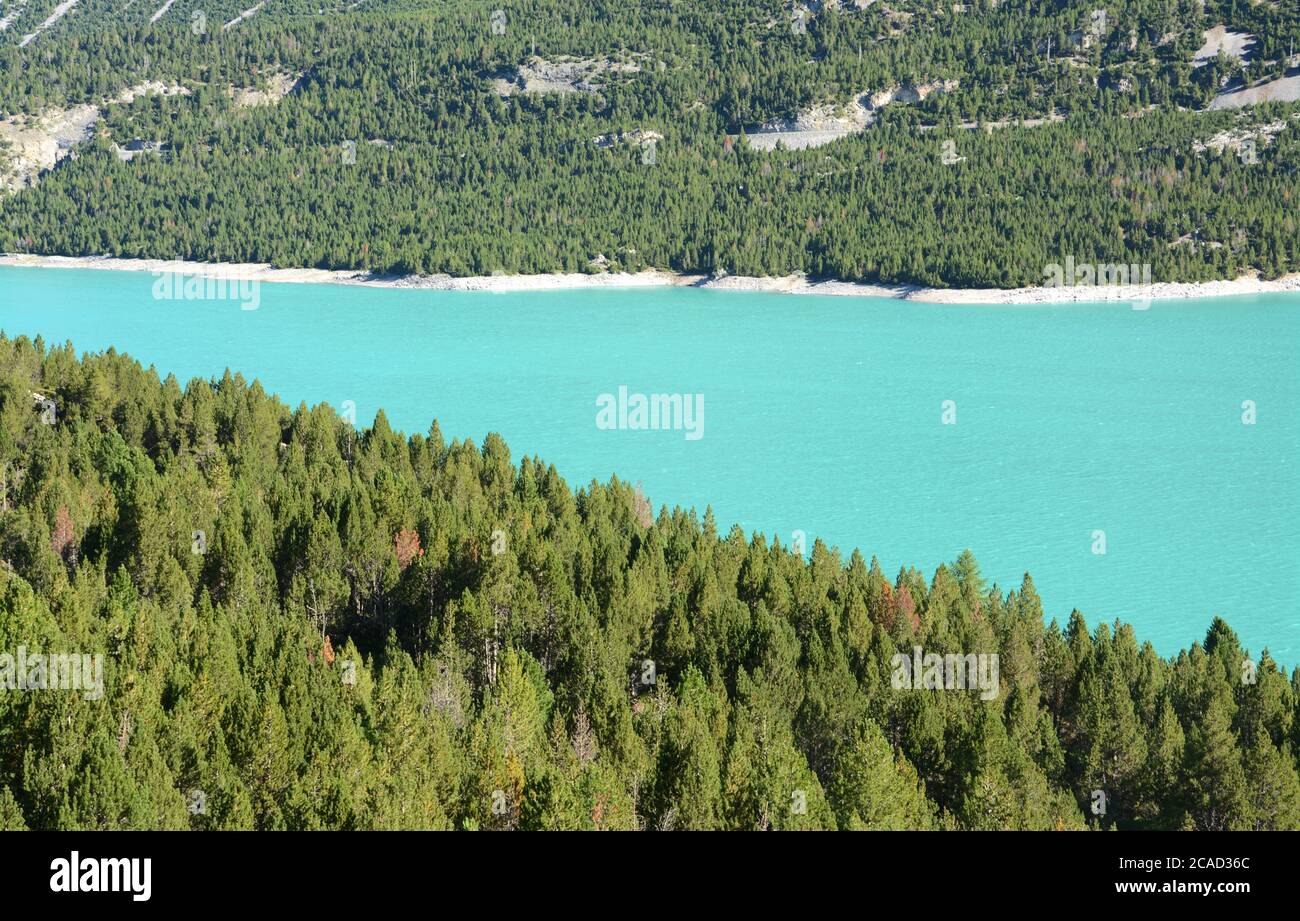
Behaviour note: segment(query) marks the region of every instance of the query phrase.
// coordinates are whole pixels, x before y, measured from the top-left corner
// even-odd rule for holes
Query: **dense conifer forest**
[[[987,584],[969,552],[927,574],[911,567],[888,577],[872,559],[815,544],[806,556],[685,510],[653,509],[650,498],[620,480],[572,489],[542,459],[513,456],[500,438],[448,443],[434,422],[426,436],[395,433],[382,415],[358,431],[324,405],[291,409],[236,374],[182,385],[113,352],[79,358],[70,345],[0,338],[0,650],[104,655],[102,694],[0,690],[0,829],[1003,829],[1300,829],[1300,676],[1242,648],[1230,627],[1204,610],[1205,641],[1164,660],[1122,623],[1047,622],[1031,577],[1011,588]],[[896,659],[916,649],[999,656],[1000,670],[990,690],[898,687]]]
[[[775,0],[324,0],[270,0],[237,22],[244,0],[128,3],[82,0],[42,32],[55,0],[2,0],[10,24],[0,35],[0,121],[96,105],[101,115],[72,153],[0,201],[0,251],[77,255],[95,254],[458,275],[663,268],[686,272],[812,276],[956,286],[1041,285],[1045,266],[1065,261],[1150,265],[1154,281],[1198,281],[1256,270],[1269,277],[1299,270],[1300,104],[1282,101],[1210,110],[1223,92],[1269,84],[1300,66],[1300,13],[1292,3],[1181,0],[925,3],[913,0],[780,3]],[[917,97],[873,107],[870,126],[821,147],[767,150],[750,145],[755,132],[813,111],[842,115],[864,98],[902,88]],[[1207,29],[1252,36],[1241,57],[1224,52],[1196,61]],[[176,90],[121,99],[123,90],[150,83]],[[124,160],[118,150],[133,144],[146,151]]]
[[[1168,660],[1105,611],[1047,617],[1029,573],[1014,587],[987,583],[972,553],[887,575],[868,549],[791,548],[691,509],[668,509],[620,479],[571,487],[552,466],[489,433],[481,444],[393,431],[382,412],[360,430],[326,405],[289,407],[237,374],[183,383],[112,351],[94,355],[0,333],[0,829],[1039,829],[1300,830],[1300,680],[1204,609],[1204,639]],[[1260,93],[1296,76],[1300,9],[1266,0],[978,0],[974,2],[702,0],[0,0],[0,250],[457,275],[662,269],[705,274],[790,275],[947,286],[1038,285],[1052,262],[1148,264],[1156,282],[1300,271],[1300,103],[1279,99],[1223,108],[1236,91]],[[103,657],[95,693],[43,687],[24,663],[62,654]],[[919,653],[997,663],[979,687],[898,679]],[[839,133],[818,146],[762,143],[767,134]],[[1240,47],[1198,54],[1215,28]]]

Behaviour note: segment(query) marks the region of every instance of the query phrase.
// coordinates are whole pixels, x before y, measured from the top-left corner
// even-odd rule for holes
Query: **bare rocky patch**
[[[814,107],[791,118],[771,121],[746,131],[747,140],[751,147],[760,150],[773,150],[779,145],[789,149],[806,149],[820,146],[864,130],[874,121],[881,109],[893,104],[913,104],[923,101],[935,92],[949,92],[959,87],[959,80],[950,80],[911,84],[900,84],[872,93],[860,94],[844,106],[823,105]]]
[[[27,5],[27,0],[18,0],[18,2],[12,4],[9,10],[3,18],[0,18],[0,32],[6,31],[17,19],[24,12]]]
[[[100,110],[94,105],[84,104],[67,108],[53,108],[35,116],[20,114],[0,121],[0,136],[8,145],[6,161],[0,165],[0,188],[11,192],[35,184],[38,176],[72,154],[76,147],[90,138],[100,117]]]
[[[980,122],[976,121],[963,121],[956,126],[960,131],[975,131],[982,130],[988,133],[1009,128],[1035,128],[1064,121],[1066,117],[1054,109],[1048,116],[1028,118],[1005,118]],[[931,132],[938,130],[938,126],[928,125],[921,125],[917,130],[923,132]]]
[[[155,155],[160,154],[163,148],[162,142],[133,139],[125,145],[114,145],[115,155],[124,162],[128,162],[138,156],[145,155]]]
[[[793,118],[770,121],[747,131],[745,135],[750,146],[759,150],[774,150],[778,145],[790,149],[805,149],[820,146],[863,130],[874,120],[875,114],[865,102],[865,96],[859,96],[843,107],[824,105],[799,113]]]
[[[602,76],[640,72],[641,66],[634,61],[615,61],[607,58],[593,59],[567,59],[559,61],[549,61],[533,55],[524,63],[493,78],[492,83],[496,92],[503,96],[525,93],[570,93],[579,92],[594,93],[603,88]]]
[[[1228,56],[1242,61],[1246,58],[1255,42],[1254,37],[1248,33],[1228,31],[1222,23],[1204,31],[1204,43],[1194,55],[1192,64],[1194,68],[1204,66],[1216,58],[1221,51]]]
[[[1249,86],[1242,86],[1222,92],[1211,101],[1209,108],[1213,110],[1251,106],[1269,102],[1291,102],[1300,101],[1300,73],[1294,73],[1289,75]]]
[[[233,101],[234,107],[245,108],[276,104],[299,87],[305,74],[275,73],[266,78],[262,86],[252,87],[240,87],[230,86],[227,90]]]
[[[1280,120],[1271,123],[1249,126],[1226,130],[1206,139],[1194,139],[1192,146],[1192,152],[1202,155],[1208,151],[1220,155],[1226,150],[1241,156],[1267,146],[1272,143],[1275,137],[1288,127],[1288,121]]]
[[[77,5],[78,0],[63,0],[43,22],[31,33],[26,35],[19,43],[19,47],[26,47],[42,33],[53,26]]]
[[[0,121],[0,138],[7,143],[7,150],[0,154],[0,189],[11,192],[37,184],[40,175],[75,153],[76,148],[91,138],[103,112],[97,104],[86,103],[77,106],[52,108],[35,115],[20,113]],[[107,104],[127,104],[148,95],[187,95],[190,91],[180,85],[151,81],[124,89],[116,96],[106,100]]]
[[[154,80],[141,83],[125,89],[112,99],[112,103],[129,104],[140,98],[157,95],[167,96],[182,95],[190,95],[192,90],[175,83],[166,83]]]
[[[651,141],[657,141],[662,139],[663,135],[655,131],[647,129],[637,129],[630,131],[605,134],[592,139],[595,146],[604,149],[612,148],[621,144],[639,146]]]
[[[154,80],[128,87],[98,104],[88,103],[67,107],[51,108],[36,114],[20,113],[0,121],[0,138],[6,145],[0,152],[0,190],[11,192],[35,185],[41,175],[75,153],[76,148],[91,138],[102,117],[103,106],[114,104],[130,104],[143,97],[191,95],[191,89],[178,84]],[[236,107],[252,107],[277,103],[296,88],[302,80],[303,74],[276,73],[256,87],[228,87],[227,91]],[[125,162],[143,154],[158,154],[163,147],[158,141],[135,138],[123,146],[114,145],[115,154]]]
[[[164,5],[154,12],[149,20],[150,24],[156,23],[160,18],[166,14],[170,7],[174,4],[175,0],[165,0]]]
[[[233,19],[225,23],[222,27],[223,31],[228,30],[236,26],[240,23],[250,18],[262,9],[265,5],[265,0],[252,7],[243,11]]]

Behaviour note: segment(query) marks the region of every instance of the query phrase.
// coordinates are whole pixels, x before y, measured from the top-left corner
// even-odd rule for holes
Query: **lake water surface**
[[[290,403],[352,403],[363,426],[381,406],[396,429],[424,432],[436,417],[447,438],[502,433],[515,455],[539,454],[576,486],[615,474],[641,484],[654,505],[711,506],[722,533],[734,523],[791,541],[793,531],[877,556],[890,577],[905,563],[931,571],[969,546],[988,580],[1010,589],[1031,571],[1049,615],[1064,620],[1076,606],[1091,624],[1122,618],[1167,656],[1203,637],[1212,616],[1223,615],[1255,655],[1265,646],[1285,665],[1300,663],[1300,295],[1154,302],[1147,311],[1122,303],[1021,306],[928,305],[887,300],[655,288],[503,294],[263,283],[256,311],[229,300],[155,300],[150,273],[0,267],[0,329],[96,352],[111,346],[182,380],[237,370]],[[630,393],[703,395],[702,438],[683,431],[599,428],[596,403],[622,386]],[[1253,400],[1257,422],[1243,425],[1243,402]]]

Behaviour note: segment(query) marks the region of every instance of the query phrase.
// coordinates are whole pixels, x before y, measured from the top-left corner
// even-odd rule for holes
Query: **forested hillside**
[[[1164,661],[1126,625],[1046,624],[1031,577],[1010,590],[985,584],[970,553],[926,575],[912,568],[888,579],[873,560],[815,545],[807,558],[682,510],[654,512],[647,496],[619,481],[571,490],[553,468],[488,436],[482,446],[392,432],[382,415],[358,432],[324,405],[291,410],[237,375],[180,385],[112,352],[79,360],[71,347],[0,338],[0,650],[104,655],[103,696],[52,690],[0,690],[0,828],[892,829],[1089,828],[1300,829],[1300,670],[1289,676],[1263,654],[1252,660],[1226,624],[1194,610],[1208,625],[1205,642]],[[937,653],[998,655],[999,675],[990,690],[899,688],[893,657],[921,647]]]
[[[935,4],[906,0],[782,4],[774,0],[408,0],[127,3],[81,0],[45,29],[56,0],[3,0],[0,39],[0,140],[10,143],[8,194],[0,182],[0,251],[274,263],[404,273],[490,274],[661,268],[688,272],[817,276],[961,286],[1013,286],[1042,284],[1045,266],[1066,261],[1149,265],[1155,281],[1196,281],[1258,270],[1269,277],[1300,270],[1297,202],[1300,112],[1296,99],[1300,13],[1293,4],[1184,0]],[[756,142],[784,128],[836,137],[820,147]]]

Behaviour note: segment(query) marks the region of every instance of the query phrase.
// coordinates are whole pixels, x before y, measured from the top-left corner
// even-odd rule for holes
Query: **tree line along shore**
[[[678,5],[596,2],[576,16],[559,0],[532,0],[495,27],[491,2],[428,7],[403,0],[344,9],[278,3],[223,29],[241,10],[206,9],[211,28],[194,32],[191,3],[180,0],[152,24],[144,7],[121,13],[81,3],[25,49],[0,36],[0,58],[11,77],[0,88],[0,135],[29,140],[34,124],[92,106],[96,116],[49,153],[57,163],[0,197],[0,252],[268,264],[379,275],[472,277],[665,271],[684,275],[824,279],[908,288],[1011,289],[1040,286],[1047,266],[1066,262],[1148,266],[1156,284],[1278,278],[1300,270],[1295,201],[1300,105],[1283,99],[1230,109],[1211,108],[1228,90],[1278,78],[1293,68],[1300,13],[1284,5],[1128,3],[1097,18],[1092,3],[1031,11],[981,3],[938,9],[913,2],[818,4],[796,28],[786,8],[770,0],[710,0]],[[746,140],[774,124],[839,124],[861,108],[871,117],[820,147],[762,149]],[[1204,57],[1202,47],[1217,28],[1227,50]]]

